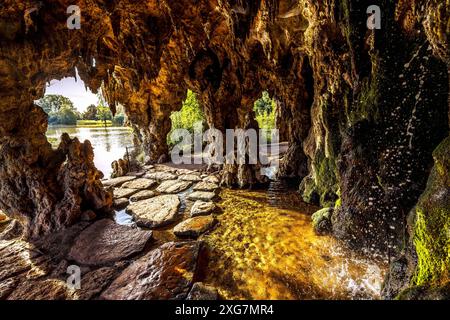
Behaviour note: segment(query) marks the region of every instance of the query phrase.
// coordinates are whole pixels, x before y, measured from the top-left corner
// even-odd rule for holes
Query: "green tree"
[[[97,118],[97,107],[93,104],[92,104],[88,106],[85,112],[84,112],[82,116],[83,120],[96,120]]]
[[[100,120],[104,122],[105,128],[107,125],[107,120],[112,120],[112,114],[109,108],[104,106],[99,106],[101,105],[97,106],[97,120]]]
[[[52,112],[57,112],[63,107],[65,107],[73,111],[75,111],[76,110],[72,102],[69,98],[59,95],[49,94],[51,95],[45,95],[44,97],[37,101],[37,105],[39,105],[48,115]]]

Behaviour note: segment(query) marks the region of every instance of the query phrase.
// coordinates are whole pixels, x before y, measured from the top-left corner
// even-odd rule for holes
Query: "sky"
[[[97,96],[90,91],[90,90],[85,88],[84,82],[79,78],[77,73],[77,81],[74,77],[68,78],[64,78],[61,80],[52,80],[49,85],[47,85],[45,94],[55,94],[62,95],[70,99],[73,103],[76,109],[81,112],[84,112],[91,103],[97,105]]]

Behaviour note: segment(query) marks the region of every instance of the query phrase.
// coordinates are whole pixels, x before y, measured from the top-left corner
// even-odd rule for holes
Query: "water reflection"
[[[316,208],[301,203],[296,192],[284,192],[282,206],[273,201],[274,196],[266,192],[235,190],[223,190],[221,194],[222,200],[220,206],[224,214],[218,216],[221,225],[204,238],[211,248],[209,265],[207,273],[207,282],[217,287],[225,299],[343,299],[378,298],[385,270],[385,265],[360,256],[344,247],[341,243],[331,237],[320,237],[315,235],[311,226],[310,215]]]
[[[71,138],[77,137],[80,141],[89,140],[94,148],[94,162],[97,168],[104,173],[105,177],[109,177],[112,171],[111,164],[113,161],[123,157],[126,151],[125,148],[133,145],[132,132],[130,128],[124,127],[98,127],[94,128],[70,126],[59,126],[55,127],[48,127],[47,136],[55,148],[58,146],[61,136],[65,131],[69,134]]]

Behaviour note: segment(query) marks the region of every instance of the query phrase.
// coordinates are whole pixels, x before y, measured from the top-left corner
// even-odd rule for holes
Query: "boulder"
[[[130,201],[133,202],[135,202],[148,199],[153,197],[157,194],[153,191],[149,190],[142,190],[130,197]]]
[[[113,193],[114,195],[114,199],[124,198],[128,198],[139,191],[138,189],[118,188],[116,188]]]
[[[197,191],[192,192],[194,193],[189,194],[187,198],[190,200],[197,200],[208,201],[212,201],[216,196],[217,195],[213,192]]]
[[[192,207],[190,213],[191,217],[199,216],[203,215],[207,215],[214,211],[216,209],[216,205],[212,202],[207,202],[199,200],[197,200]]]
[[[216,220],[213,216],[209,215],[210,216],[201,216],[190,218],[182,222],[175,226],[174,230],[174,234],[179,237],[190,237],[197,238],[198,236],[212,228],[216,222]]]
[[[134,176],[124,176],[120,177],[107,180],[102,180],[102,182],[103,186],[108,187],[119,187],[126,182],[136,179],[136,177]]]
[[[202,181],[202,182],[197,183],[193,188],[194,191],[203,191],[214,192],[219,188],[218,184],[207,182]]]
[[[178,178],[176,174],[169,172],[165,172],[157,171],[159,172],[154,172],[148,173],[144,176],[145,178],[159,181],[174,180],[175,180]]]
[[[333,208],[329,207],[330,208],[324,208],[315,212],[312,216],[312,222],[315,233],[319,235],[324,235],[332,233],[332,229],[331,216],[333,212]]]
[[[210,175],[212,176],[208,176],[202,179],[204,180],[202,181],[210,183],[218,184],[220,183],[220,179],[216,176],[214,175]]]
[[[116,300],[154,300],[185,299],[187,296],[196,276],[199,252],[201,246],[199,242],[169,242],[153,250],[143,257],[133,263],[121,273],[121,274],[101,295],[101,299]]]
[[[122,188],[136,189],[149,189],[155,186],[158,183],[154,180],[145,178],[140,178],[124,183],[122,186]]]
[[[87,228],[76,238],[75,242],[70,251],[68,258],[82,265],[104,265],[125,259],[134,254],[141,252],[145,246],[152,238],[152,233],[153,232],[116,224],[113,220],[103,219],[93,224]]]
[[[60,280],[54,279],[48,279],[44,280],[38,279],[40,280],[26,281],[20,282],[18,287],[9,295],[8,300],[67,300],[72,299],[71,289],[67,286],[66,282]]]
[[[113,208],[116,210],[121,210],[125,209],[128,205],[129,204],[129,200],[125,198],[121,198],[117,199],[114,199]]]
[[[130,204],[125,211],[133,216],[138,226],[153,228],[161,227],[169,224],[175,221],[178,216],[178,210],[180,203],[180,201],[177,195],[163,195]]]
[[[192,184],[193,183],[189,181],[173,180],[169,180],[161,183],[156,190],[156,192],[173,194],[181,192],[189,188]]]

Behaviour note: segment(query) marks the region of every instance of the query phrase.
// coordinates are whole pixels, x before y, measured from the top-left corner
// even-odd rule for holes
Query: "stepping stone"
[[[193,189],[195,191],[204,191],[215,192],[219,187],[217,184],[209,182],[205,182],[203,181],[196,184]]]
[[[190,174],[180,175],[179,179],[185,181],[198,182],[203,180],[197,175],[193,174],[192,174]]]
[[[122,188],[136,189],[149,189],[153,187],[158,183],[154,180],[143,178],[138,178],[138,179],[124,183],[122,186]]]
[[[213,176],[208,176],[202,180],[205,182],[217,184],[221,183],[220,182],[219,178],[217,176],[211,175]]]
[[[161,227],[169,224],[175,221],[178,217],[178,210],[180,203],[180,201],[177,195],[161,195],[156,197],[130,204],[125,211],[134,217],[137,225],[142,227],[153,228]]]
[[[189,188],[192,184],[192,182],[188,181],[173,180],[169,180],[161,183],[156,190],[157,192],[162,193],[168,193],[173,194],[181,192]]]
[[[114,199],[113,208],[116,210],[121,210],[125,209],[128,205],[129,204],[129,200],[125,198],[121,198],[117,199]]]
[[[113,192],[114,196],[115,199],[124,198],[128,198],[139,191],[138,189],[120,188],[116,188]]]
[[[136,177],[132,176],[122,176],[124,177],[119,177],[107,180],[103,180],[102,182],[103,186],[108,187],[119,187],[126,182],[136,179]]]
[[[188,195],[187,198],[190,200],[197,200],[208,201],[212,201],[216,196],[217,195],[213,192],[198,191],[194,191],[194,192]]]
[[[199,200],[197,200],[192,207],[190,213],[191,217],[199,216],[203,215],[207,215],[214,211],[216,209],[216,205],[212,202],[207,202]]]
[[[147,173],[144,177],[148,179],[156,180],[158,181],[175,180],[178,178],[177,175],[169,172],[150,172],[152,173]]]
[[[108,300],[173,300],[171,299],[181,300],[186,298],[194,281],[197,272],[200,268],[197,267],[199,254],[201,246],[199,242],[169,242],[151,251],[146,255],[133,263],[121,273],[105,291],[101,294],[100,298]]]
[[[144,170],[149,170],[154,169],[154,165],[146,165],[144,166],[143,167]]]
[[[219,296],[218,291],[217,289],[211,286],[205,285],[204,283],[200,282],[196,282],[192,287],[192,288],[187,297],[186,300],[218,300]]]
[[[125,175],[128,176],[133,176],[138,178],[143,176],[147,173],[144,171],[140,171],[138,172],[130,172]]]
[[[149,190],[143,190],[139,192],[130,197],[130,201],[133,202],[135,202],[148,199],[153,197],[157,194],[153,191]]]
[[[87,273],[82,276],[82,284],[80,289],[76,291],[76,296],[77,300],[89,300],[93,298],[103,291],[112,281],[116,275],[117,271],[116,268],[108,267],[103,267]]]
[[[213,227],[216,222],[216,220],[213,216],[209,215],[210,216],[201,216],[190,218],[182,222],[175,226],[174,230],[174,234],[179,237],[192,237],[196,238],[200,235],[208,230]]]
[[[133,228],[117,224],[113,221],[108,219],[103,219],[93,224],[81,232],[81,233],[76,239],[68,255],[68,260],[73,260],[77,263],[83,265],[103,265],[119,261],[127,258],[134,254],[141,252],[145,246],[152,238],[152,231],[142,230],[138,228]]]

